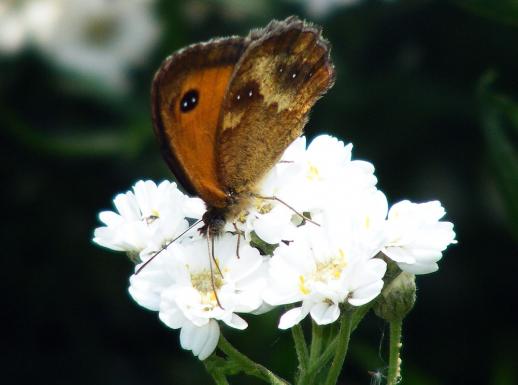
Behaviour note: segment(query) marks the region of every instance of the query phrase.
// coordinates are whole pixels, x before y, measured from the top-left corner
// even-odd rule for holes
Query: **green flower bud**
[[[402,272],[398,276],[385,286],[373,308],[376,315],[381,318],[388,321],[402,320],[407,315],[414,305],[416,298],[416,294],[415,275],[406,272]]]

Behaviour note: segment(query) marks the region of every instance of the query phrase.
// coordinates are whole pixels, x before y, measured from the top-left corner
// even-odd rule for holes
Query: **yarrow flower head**
[[[326,229],[313,229],[306,225],[299,229],[292,242],[280,246],[275,252],[270,262],[270,284],[264,294],[265,301],[272,305],[278,305],[301,302],[301,306],[290,310],[281,317],[279,328],[286,329],[301,321],[309,313],[317,324],[323,325],[336,321],[340,314],[340,305],[347,303],[358,306],[369,302],[379,294],[383,285],[382,279],[386,269],[385,261],[374,257],[377,250],[347,237],[338,237]]]
[[[182,329],[180,338],[182,347],[191,351],[202,360],[212,353],[216,346],[219,336],[219,327],[216,321],[223,321],[226,325],[241,330],[247,327],[247,322],[235,313],[248,313],[257,310],[263,303],[261,294],[265,285],[263,259],[258,250],[243,242],[236,251],[237,236],[225,234],[215,241],[214,261],[208,257],[207,240],[197,236],[173,245],[158,256],[152,264],[130,278],[130,293],[135,300],[143,306],[159,312],[160,319],[168,326],[174,329]]]
[[[427,273],[437,269],[437,262],[448,245],[456,242],[452,223],[440,221],[445,212],[439,202],[417,204],[406,201],[394,205],[389,211],[386,196],[378,189],[373,164],[351,158],[352,146],[324,134],[314,139],[306,149],[306,138],[299,138],[288,147],[281,159],[257,187],[255,196],[250,205],[229,222],[221,236],[209,239],[199,234],[199,224],[187,231],[188,227],[202,216],[204,209],[201,199],[187,197],[171,182],[138,181],[132,190],[117,196],[114,201],[116,211],[103,211],[99,216],[104,225],[95,230],[94,241],[103,246],[130,254],[136,262],[135,273],[130,279],[130,295],[142,306],[157,312],[163,323],[174,329],[180,329],[180,342],[182,347],[191,351],[202,360],[211,355],[218,343],[221,323],[236,329],[245,329],[248,325],[241,315],[247,313],[257,314],[285,304],[299,304],[281,316],[279,326],[283,329],[291,327],[309,315],[319,326],[337,321],[344,306],[354,307],[369,303],[381,293],[388,261],[411,273]]]
[[[116,195],[114,202],[117,212],[109,211],[104,211],[99,214],[99,219],[106,225],[95,229],[93,241],[100,245],[118,251],[124,251],[133,256],[145,255],[158,249],[163,245],[177,236],[189,226],[186,218],[200,219],[204,211],[203,202],[197,198],[190,198],[179,191],[175,183],[164,181],[157,186],[153,181],[140,181],[135,184],[132,191]]]
[[[442,252],[451,244],[457,243],[452,222],[439,221],[446,213],[440,202],[436,201],[418,204],[406,200],[393,205],[388,213],[387,226],[387,242],[382,252],[396,262],[402,270],[415,274],[426,274],[438,270],[437,262],[442,258]]]

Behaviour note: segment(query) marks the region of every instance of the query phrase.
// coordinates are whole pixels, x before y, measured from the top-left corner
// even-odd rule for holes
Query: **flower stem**
[[[325,385],[334,385],[336,384],[344,362],[347,352],[352,328],[353,312],[349,310],[350,311],[344,311],[341,318],[340,330],[339,332],[337,345],[334,357],[326,379]]]
[[[314,383],[314,377],[318,374],[318,370],[311,373],[308,369],[312,367],[314,362],[319,358],[322,349],[323,337],[324,328],[318,325],[312,320],[312,333],[310,350],[309,357],[308,367],[305,371],[301,372],[299,378],[298,385],[305,385],[309,384]]]
[[[321,352],[323,339],[323,334],[324,330],[322,326],[319,326],[316,322],[312,320],[312,330],[311,343],[309,361],[309,365],[317,359]]]
[[[387,385],[394,385],[398,383],[400,379],[400,352],[401,344],[402,324],[402,320],[396,320],[390,321],[389,360],[389,364],[387,380]]]
[[[218,348],[228,356],[232,360],[241,367],[242,370],[246,373],[261,379],[264,381],[273,385],[290,385],[287,381],[279,377],[263,366],[255,362],[240,352],[234,347],[230,343],[229,341],[225,339],[223,335],[220,335],[218,346]]]
[[[318,373],[329,361],[332,358],[333,354],[336,350],[337,340],[338,337],[332,340],[327,346],[320,356],[313,361],[310,361],[310,365],[308,369],[309,375],[314,375]],[[369,303],[371,304],[364,305],[354,310],[352,316],[352,322],[351,333],[356,329],[358,325],[371,308],[373,303]]]
[[[299,363],[299,369],[301,373],[307,372],[309,358],[309,354],[302,327],[300,323],[295,325],[291,328],[293,340],[294,340],[297,356]]]
[[[225,375],[221,370],[218,370],[206,360],[204,362],[207,372],[210,374],[214,381],[216,385],[230,385]]]

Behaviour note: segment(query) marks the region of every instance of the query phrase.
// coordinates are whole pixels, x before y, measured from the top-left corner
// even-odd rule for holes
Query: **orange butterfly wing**
[[[163,156],[179,181],[189,193],[198,195],[211,207],[227,207],[227,195],[217,176],[215,151],[217,126],[224,97],[235,66],[245,48],[245,39],[237,37],[231,37],[190,46],[174,54],[165,60],[156,74],[152,86],[152,113],[154,130],[160,144]]]

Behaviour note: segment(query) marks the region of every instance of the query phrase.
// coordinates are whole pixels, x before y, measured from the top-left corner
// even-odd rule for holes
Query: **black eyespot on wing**
[[[259,91],[259,87],[257,82],[253,81],[249,81],[241,87],[241,88],[231,95],[231,98],[233,98],[233,102],[231,108],[235,110],[239,110],[243,108],[247,108],[251,102],[253,102],[262,97]]]
[[[188,112],[194,109],[197,105],[199,101],[199,94],[197,90],[193,89],[188,91],[187,91],[183,96],[180,102],[180,111],[184,113]]]

